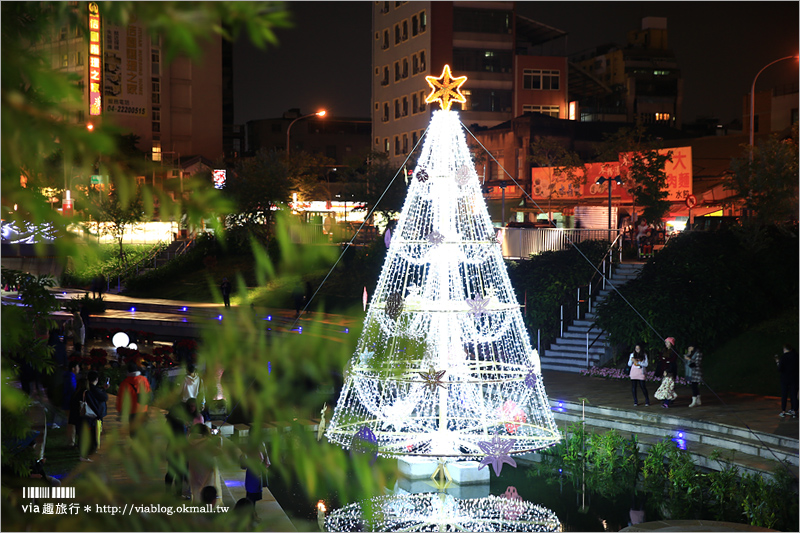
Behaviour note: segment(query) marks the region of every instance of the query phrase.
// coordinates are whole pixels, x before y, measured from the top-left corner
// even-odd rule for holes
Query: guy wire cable
[[[356,231],[350,241],[345,246],[341,253],[300,313],[291,325],[290,331],[294,329],[297,324],[302,313],[306,311],[311,302],[324,284],[354,241],[357,236],[375,210],[411,157],[411,156],[422,141],[428,130],[427,127],[404,161],[374,205],[365,217],[363,222]],[[241,402],[237,402],[231,409],[223,421],[225,423]],[[245,389],[245,393],[254,383],[256,378],[252,378]]]

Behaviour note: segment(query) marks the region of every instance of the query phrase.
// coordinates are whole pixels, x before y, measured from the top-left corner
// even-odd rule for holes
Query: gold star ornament
[[[460,92],[460,88],[467,80],[467,76],[462,76],[455,78],[452,77],[449,65],[445,65],[441,76],[437,78],[433,76],[426,76],[426,80],[432,90],[431,94],[426,97],[426,103],[438,102],[443,110],[449,110],[453,102],[465,103],[467,98]]]

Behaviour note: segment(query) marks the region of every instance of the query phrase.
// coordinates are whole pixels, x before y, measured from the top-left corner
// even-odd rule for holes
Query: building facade
[[[645,124],[663,124],[678,129],[682,127],[683,82],[680,69],[668,42],[667,19],[660,17],[644,17],[640,30],[629,31],[627,46],[604,45],[571,57],[569,80],[570,88],[569,99],[577,104],[579,121],[620,122],[633,122],[640,121]]]
[[[169,65],[165,62],[160,37],[152,36],[142,24],[132,21],[123,27],[105,21],[101,8],[94,2],[70,2],[71,6],[77,13],[80,26],[55,28],[50,37],[38,45],[52,58],[54,69],[79,75],[78,87],[83,92],[83,104],[76,112],[75,120],[89,124],[110,123],[139,137],[138,149],[148,154],[154,162],[168,161],[171,167],[181,160],[199,156],[212,161],[223,156],[223,103],[226,117],[232,121],[232,77],[223,78],[223,61],[230,63],[230,47],[225,48],[220,37],[216,35],[202,45],[201,61],[195,62],[184,56],[177,56]]]
[[[373,10],[372,146],[374,150],[386,152],[398,166],[413,150],[420,140],[430,120],[431,108],[424,100],[430,91],[425,79],[427,75],[439,76],[445,64],[449,64],[455,76],[467,75],[469,79],[462,91],[466,98],[461,110],[462,121],[469,126],[493,126],[527,112],[535,112],[567,119],[567,65],[564,32],[516,15],[513,2],[374,2]]]

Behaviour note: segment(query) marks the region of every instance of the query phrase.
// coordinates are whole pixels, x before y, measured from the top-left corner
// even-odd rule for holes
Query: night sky
[[[563,2],[517,2],[517,13],[569,33],[567,53],[576,53],[604,43],[626,44],[628,31],[641,28],[641,18],[648,16],[666,17],[670,43],[682,72],[684,83],[684,123],[692,122],[698,117],[716,116],[724,124],[742,116],[742,97],[749,93],[753,79],[760,69],[775,59],[798,53],[800,15],[799,2]],[[351,2],[288,2],[295,22],[294,29],[277,31],[280,47],[259,51],[243,40],[234,46],[235,122],[241,124],[249,120],[280,117],[289,108],[300,108],[304,114],[324,108],[337,117],[370,117],[372,51],[371,1]],[[756,91],[767,90],[778,84],[798,84],[798,62],[787,60],[771,66],[759,76]]]

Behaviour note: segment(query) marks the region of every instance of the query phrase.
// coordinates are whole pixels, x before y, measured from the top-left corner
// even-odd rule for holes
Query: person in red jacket
[[[152,390],[146,377],[142,375],[140,370],[134,361],[128,362],[128,375],[120,384],[117,396],[117,411],[123,419],[128,414],[130,436],[134,437],[139,426],[143,421],[148,409],[148,404]]]

